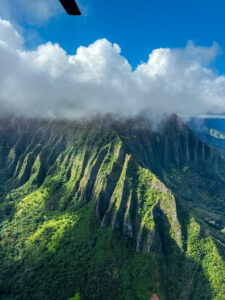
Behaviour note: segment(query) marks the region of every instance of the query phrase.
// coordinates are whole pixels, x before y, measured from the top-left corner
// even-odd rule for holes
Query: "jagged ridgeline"
[[[0,299],[66,300],[70,299],[97,300],[105,299],[148,300],[156,293],[161,300],[198,300],[202,299],[225,300],[225,161],[217,152],[200,141],[191,130],[174,115],[161,124],[157,130],[153,130],[149,121],[141,119],[121,121],[114,121],[109,118],[89,121],[62,121],[30,120],[15,118],[0,118]]]

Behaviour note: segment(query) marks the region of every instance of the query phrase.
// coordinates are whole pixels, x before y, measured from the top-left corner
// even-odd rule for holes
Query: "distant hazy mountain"
[[[223,155],[225,155],[225,118],[210,118],[204,117],[206,118],[192,118],[192,119],[188,121],[188,126],[198,135],[200,139],[209,145],[214,147]]]
[[[0,119],[0,293],[0,299],[43,300],[66,300],[70,299],[97,300],[138,300],[158,299],[163,300],[224,300],[225,286],[225,160],[212,148],[205,144],[175,115],[161,123],[158,130],[152,130],[150,122],[143,119],[115,121],[108,118],[96,121],[50,121],[4,118]]]

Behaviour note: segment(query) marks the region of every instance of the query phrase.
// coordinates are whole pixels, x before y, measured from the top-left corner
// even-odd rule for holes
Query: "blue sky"
[[[224,10],[225,12],[225,4],[224,0],[141,0],[137,1],[135,0],[80,0],[80,5],[85,15],[78,17],[73,17],[60,13],[44,23],[40,22],[39,26],[32,26],[32,30],[38,32],[42,41],[50,41],[59,43],[69,53],[73,53],[78,46],[82,45],[86,46],[98,39],[105,38],[120,45],[123,54],[134,67],[142,61],[146,61],[150,52],[155,48],[166,47],[173,48],[185,46],[188,40],[193,40],[196,45],[209,46],[215,41],[219,44],[223,51],[225,48],[225,37],[224,33],[225,23]],[[221,55],[217,60],[215,66],[220,73],[225,73],[225,55]],[[40,41],[32,39],[32,45]],[[30,29],[27,24],[22,24],[28,29]]]
[[[173,0],[106,0],[79,0],[78,4],[83,14],[82,16],[68,16],[58,0],[0,0],[0,109],[33,116],[41,116],[71,117],[110,113],[131,116],[148,111],[152,115],[175,113],[188,116],[225,113],[225,53],[224,18],[225,5],[224,0],[199,0],[195,1]]]

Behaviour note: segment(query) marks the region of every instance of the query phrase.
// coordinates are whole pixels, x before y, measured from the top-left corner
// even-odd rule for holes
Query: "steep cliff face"
[[[225,156],[225,119],[223,118],[210,118],[204,117],[206,118],[192,118],[188,121],[188,125],[198,136],[202,141],[211,146],[217,149],[221,155]]]
[[[204,144],[174,115],[156,130],[152,130],[150,122],[146,120],[114,121],[108,119],[87,121],[55,121],[29,120],[6,118],[0,120],[0,178],[1,182],[0,215],[0,261],[1,265],[0,284],[0,293],[7,299],[68,299],[79,292],[81,299],[150,299],[155,292],[162,299],[179,299],[181,294],[183,299],[223,299],[225,274],[224,253],[225,237],[223,232],[225,204],[224,200],[225,162],[215,151]]]

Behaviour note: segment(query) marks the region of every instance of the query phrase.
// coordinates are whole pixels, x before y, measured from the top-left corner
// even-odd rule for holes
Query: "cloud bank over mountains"
[[[140,113],[147,112],[152,115],[158,115],[166,113],[175,113],[183,115],[218,114],[225,112],[225,76],[220,76],[207,66],[220,54],[220,47],[215,43],[209,48],[196,46],[190,40],[184,49],[156,49],[150,54],[147,62],[140,64],[134,71],[126,58],[122,57],[119,45],[110,43],[107,39],[98,40],[87,47],[79,47],[74,55],[69,55],[57,44],[48,43],[41,45],[34,51],[30,51],[23,48],[23,39],[9,21],[0,18],[0,110],[5,112],[34,117],[66,117],[73,118],[92,115],[109,113],[124,116],[134,116]]]

